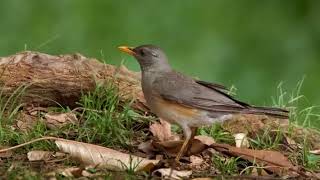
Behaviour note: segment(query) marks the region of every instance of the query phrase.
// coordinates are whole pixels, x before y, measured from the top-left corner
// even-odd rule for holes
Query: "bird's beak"
[[[123,46],[119,46],[118,49],[126,53],[131,55],[135,55],[137,53],[134,52],[132,47]]]

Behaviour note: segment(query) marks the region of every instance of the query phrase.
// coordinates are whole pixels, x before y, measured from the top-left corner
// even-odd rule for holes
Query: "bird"
[[[187,152],[191,145],[191,141],[196,134],[198,127],[211,125],[214,123],[220,123],[230,119],[235,115],[240,114],[251,114],[272,116],[281,119],[288,119],[289,111],[285,109],[270,107],[263,107],[253,106],[238,100],[228,94],[228,90],[225,86],[215,83],[197,80],[174,70],[170,65],[167,57],[163,50],[157,46],[153,45],[142,45],[137,47],[121,46],[117,47],[122,51],[134,57],[138,62],[140,66],[142,76],[141,81],[142,90],[148,106],[158,117],[172,124],[173,123],[179,125],[183,131],[185,139],[180,150],[175,158],[175,162],[180,162],[180,158]]]

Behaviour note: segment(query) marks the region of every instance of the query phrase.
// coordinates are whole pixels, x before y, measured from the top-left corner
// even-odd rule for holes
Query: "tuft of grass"
[[[286,91],[283,87],[283,83],[281,81],[277,87],[277,92],[275,97],[272,97],[273,105],[277,107],[284,108],[286,108],[290,110],[289,118],[291,123],[294,123],[303,127],[315,127],[320,130],[320,124],[318,120],[320,119],[320,112],[316,110],[318,110],[320,106],[307,106],[303,108],[301,108],[301,103],[307,103],[301,100],[306,100],[306,97],[300,93],[304,82],[304,76],[297,84],[295,88],[290,92]]]
[[[231,133],[227,132],[222,128],[221,124],[214,124],[208,127],[203,127],[199,128],[197,134],[209,136],[213,138],[217,143],[221,143],[234,144],[235,142],[234,138]]]
[[[5,89],[2,85],[1,89],[0,94],[0,126],[2,126],[3,128],[4,125],[11,124],[14,119],[18,113],[19,110],[22,106],[21,99],[26,90],[27,87],[29,87],[25,85],[21,85],[10,95],[4,95],[4,89]]]
[[[82,96],[79,103],[82,107],[84,111],[82,115],[85,120],[81,128],[79,128],[79,139],[90,143],[94,142],[98,142],[104,145],[114,147],[114,146],[126,148],[130,147],[133,136],[135,132],[134,131],[139,120],[133,112],[130,107],[130,103],[121,104],[119,100],[118,90],[111,84],[104,86],[98,85],[94,91],[89,93]]]
[[[133,156],[129,156],[130,160],[129,158],[129,165],[127,165],[124,163],[120,161],[121,164],[124,169],[125,169],[126,175],[130,176],[134,176],[135,174],[135,172],[137,168],[142,161],[143,160],[139,161],[133,161],[135,160],[131,157]]]
[[[222,175],[234,175],[239,173],[239,169],[238,165],[240,165],[240,160],[239,162],[240,157],[234,158],[236,157],[232,157],[228,158],[217,155],[213,155],[212,160],[212,162],[215,168],[219,170]]]
[[[276,129],[276,130],[271,127],[267,127],[269,128],[264,129],[262,133],[257,133],[255,137],[256,138],[249,138],[249,140],[250,146],[254,148],[254,149],[273,150],[279,150],[282,143],[284,139],[284,133],[283,129],[280,128]]]
[[[23,104],[21,103],[21,99],[26,90],[28,86],[24,85],[20,85],[11,95],[4,95],[4,86],[1,87],[0,96],[0,140],[1,144],[0,145],[4,145],[9,144],[14,140],[18,138],[20,136],[11,127],[14,121],[18,114],[18,111],[22,108]]]
[[[14,128],[14,124],[24,104],[21,101],[27,89],[31,85],[21,85],[10,95],[4,95],[4,86],[1,87],[0,96],[0,145],[2,146],[11,145],[9,146],[20,144],[30,140],[44,136],[48,131],[45,124],[39,119],[35,125],[32,129],[26,132],[18,131]],[[44,141],[35,143],[31,146],[26,146],[26,149],[31,149],[38,148],[47,150],[56,147],[51,143]]]
[[[311,154],[310,151],[310,146],[308,140],[307,142],[307,138],[305,138],[303,145],[302,143],[302,148],[299,148],[298,150],[298,154],[296,155],[297,161],[298,159],[298,164],[302,165],[305,169],[312,171],[315,170],[319,170],[320,168],[320,157],[319,155]]]

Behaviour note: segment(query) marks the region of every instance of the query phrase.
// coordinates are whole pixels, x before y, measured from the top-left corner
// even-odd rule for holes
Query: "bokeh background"
[[[319,81],[320,71],[320,1],[312,0],[270,0],[266,1],[246,0],[239,1],[229,0],[204,0],[200,1],[188,0],[164,0],[158,1],[142,0],[138,1],[128,0],[111,1],[91,0],[1,0],[0,7],[0,56],[6,56],[24,50],[33,50],[53,54],[62,54],[78,52],[87,56],[103,60],[108,63],[119,65],[122,60],[130,69],[139,70],[138,64],[130,57],[119,52],[116,47],[120,45],[126,45],[135,46],[143,44],[154,44],[163,48],[169,57],[170,62],[177,70],[204,80],[219,82],[228,86],[234,85],[238,89],[237,96],[241,99],[259,105],[268,105],[272,103],[271,97],[276,96],[277,86],[280,82],[284,82],[284,88],[290,91],[305,76],[304,82],[301,93],[306,96],[304,104],[311,105],[320,105]]]

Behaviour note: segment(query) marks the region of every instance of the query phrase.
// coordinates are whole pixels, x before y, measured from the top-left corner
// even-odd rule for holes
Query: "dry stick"
[[[12,150],[28,145],[32,143],[44,140],[65,140],[65,139],[54,137],[45,136],[47,137],[43,137],[39,138],[26,142],[22,144],[17,145],[9,148],[4,149],[0,149],[0,153],[1,153]]]

